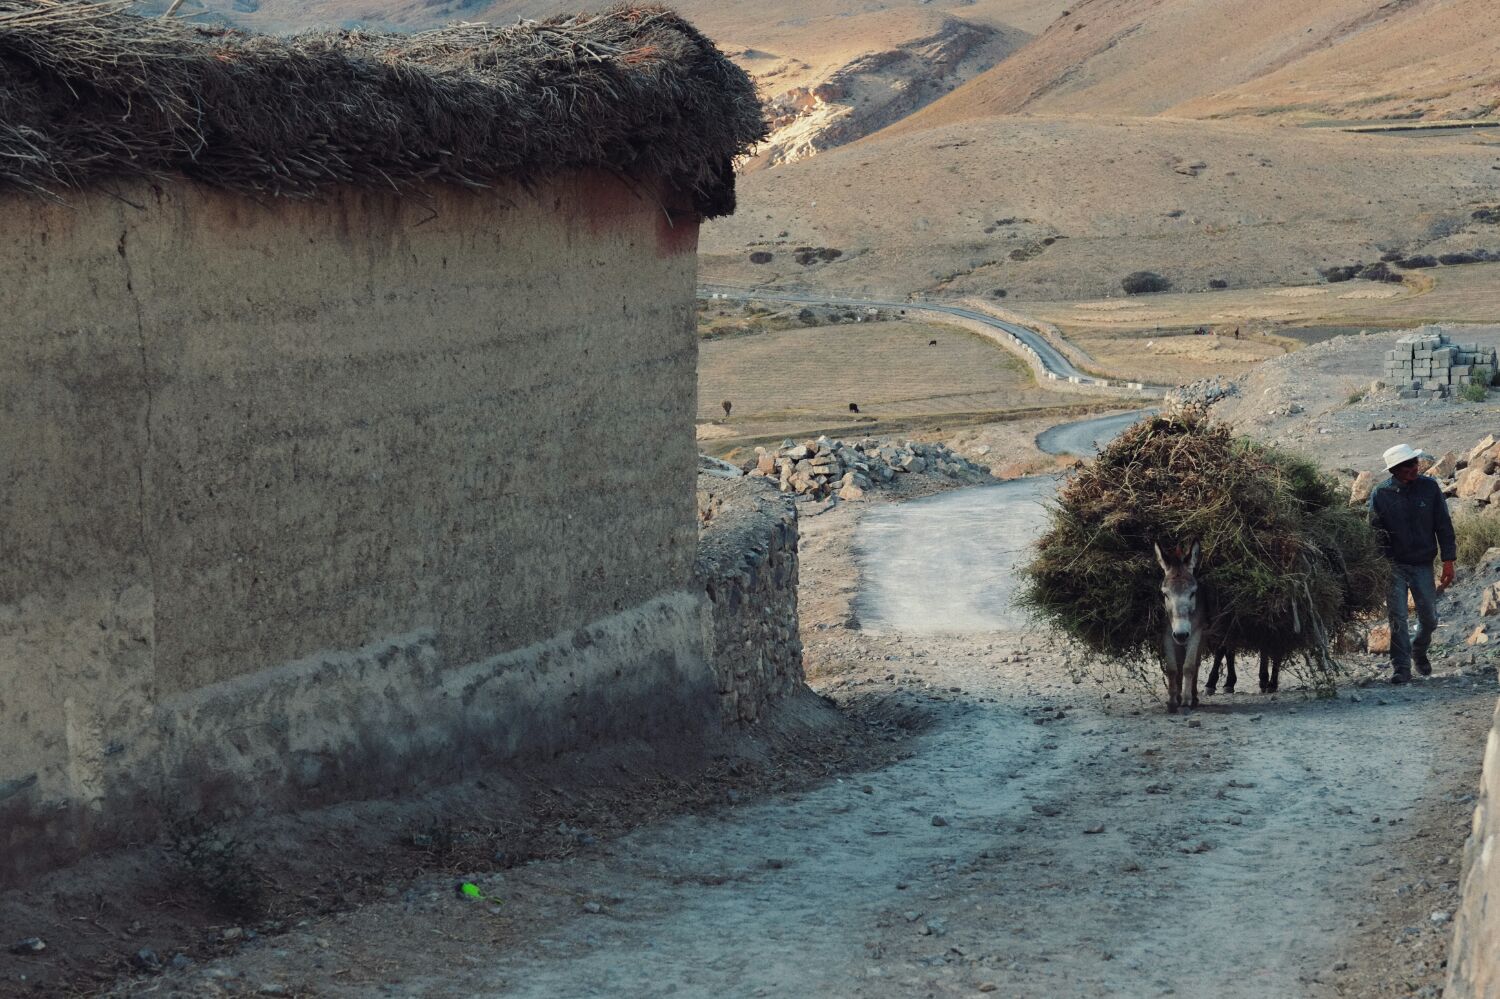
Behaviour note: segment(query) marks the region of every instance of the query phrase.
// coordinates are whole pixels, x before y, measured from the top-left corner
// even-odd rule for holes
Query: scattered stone
[[[194,961],[184,953],[178,953],[171,958],[170,966],[173,970],[182,971],[194,966]]]
[[[971,462],[942,444],[905,441],[899,443],[868,438],[854,443],[823,437],[807,442],[784,441],[779,449],[758,448],[755,457],[741,468],[750,476],[776,479],[782,491],[824,500],[834,496],[846,501],[863,499],[872,488],[892,483],[899,474],[934,474],[968,485],[992,480],[989,468]]]
[[[155,951],[149,948],[142,948],[131,956],[130,962],[136,969],[149,972],[158,972],[162,970],[163,964],[160,958]]]
[[[1188,721],[1188,728],[1202,728],[1202,723],[1201,719],[1192,719]]]
[[[221,939],[225,942],[232,942],[240,940],[246,935],[242,928],[236,926],[227,928],[221,932]]]
[[[9,949],[12,954],[23,955],[38,953],[46,949],[46,944],[40,937],[28,937],[20,940],[11,945]]]
[[[945,827],[949,825],[948,820],[944,817],[940,815],[933,815],[931,818],[931,825],[935,827]]]
[[[1366,641],[1367,653],[1388,653],[1390,649],[1391,637],[1390,627],[1387,623],[1373,627],[1369,632]]]
[[[1482,592],[1478,610],[1479,616],[1490,616],[1500,613],[1500,583],[1496,583],[1489,586]]]
[[[603,911],[603,906],[598,901],[589,901],[584,903],[582,907],[585,912],[591,914],[601,914]]]
[[[1095,825],[1090,826],[1084,829],[1084,835],[1093,835],[1105,833],[1106,829],[1104,824],[1100,823]]]
[[[1448,923],[1451,919],[1451,913],[1444,911],[1433,911],[1429,918],[1430,923],[1434,925],[1442,925]]]
[[[1032,811],[1045,817],[1054,817],[1061,814],[1063,809],[1057,805],[1047,804],[1033,804]]]
[[[1476,646],[1489,644],[1490,638],[1487,632],[1487,624],[1479,624],[1464,641],[1468,646]]]

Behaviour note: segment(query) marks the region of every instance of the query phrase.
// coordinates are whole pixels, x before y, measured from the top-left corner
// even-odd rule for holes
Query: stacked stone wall
[[[779,493],[766,479],[699,476],[700,541],[696,572],[711,607],[712,628],[711,655],[723,720],[728,724],[749,724],[759,719],[769,704],[801,687],[805,680],[798,620],[798,526],[795,502]]]
[[[1449,960],[1449,979],[1444,995],[1451,999],[1495,999],[1500,996],[1500,709],[1497,709],[1494,725],[1487,740],[1479,799],[1475,810],[1471,834],[1466,845],[1461,900],[1455,921],[1454,939]]]
[[[1394,384],[1403,398],[1440,398],[1456,393],[1461,387],[1473,383],[1489,386],[1497,370],[1496,349],[1478,344],[1455,344],[1439,331],[1430,328],[1400,338],[1393,350],[1385,352],[1384,369],[1387,380]]]

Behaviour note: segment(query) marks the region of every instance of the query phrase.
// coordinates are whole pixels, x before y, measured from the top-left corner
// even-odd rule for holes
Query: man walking
[[[1420,452],[1404,443],[1384,451],[1384,464],[1392,476],[1373,490],[1369,502],[1369,519],[1383,551],[1392,564],[1392,579],[1387,599],[1390,630],[1391,683],[1408,684],[1414,655],[1417,671],[1424,677],[1432,673],[1427,653],[1438,621],[1437,593],[1453,583],[1456,552],[1455,536],[1445,500],[1437,480],[1419,473]],[[1415,605],[1420,628],[1413,642],[1408,630],[1408,591]],[[1434,583],[1433,559],[1441,552],[1442,577]]]

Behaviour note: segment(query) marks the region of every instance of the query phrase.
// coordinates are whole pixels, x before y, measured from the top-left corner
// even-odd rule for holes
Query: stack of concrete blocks
[[[1446,398],[1459,387],[1473,383],[1490,385],[1497,369],[1497,354],[1495,348],[1474,344],[1455,344],[1439,331],[1427,329],[1400,338],[1395,349],[1385,353],[1385,372],[1387,380],[1397,387],[1402,398]]]

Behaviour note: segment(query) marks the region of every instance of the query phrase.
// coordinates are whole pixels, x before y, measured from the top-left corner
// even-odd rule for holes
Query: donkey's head
[[[1185,644],[1191,636],[1198,597],[1198,585],[1195,575],[1200,553],[1199,544],[1193,543],[1186,557],[1181,554],[1181,548],[1175,548],[1168,554],[1164,554],[1159,545],[1154,543],[1155,554],[1164,574],[1161,590],[1165,608],[1169,616],[1172,636],[1180,644]]]

